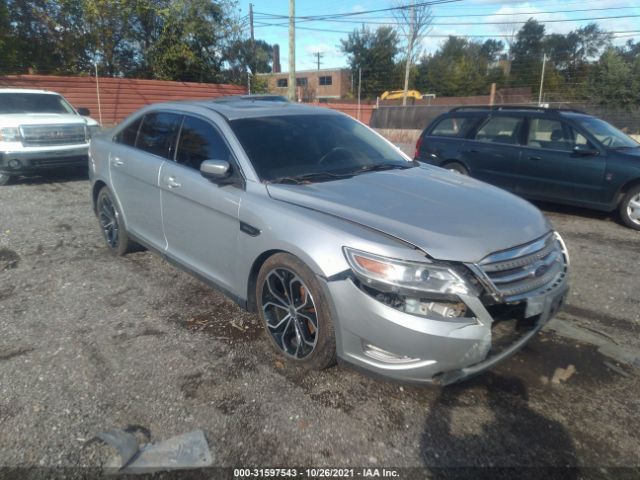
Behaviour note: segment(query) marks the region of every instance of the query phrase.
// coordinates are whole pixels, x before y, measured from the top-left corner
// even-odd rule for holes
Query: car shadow
[[[74,181],[89,180],[87,167],[67,167],[54,170],[40,172],[28,175],[15,177],[11,180],[10,185],[38,185],[52,183],[70,182]]]
[[[420,443],[420,453],[425,466],[435,479],[480,478],[512,478],[527,479],[578,478],[577,461],[573,440],[561,424],[538,413],[529,406],[528,390],[520,378],[502,376],[492,372],[487,373],[462,384],[456,384],[443,388],[430,411]]]
[[[616,211],[610,212],[606,212],[580,207],[553,203],[541,201],[530,201],[539,209],[546,213],[555,213],[601,220],[605,220],[609,219],[617,223],[622,224]]]

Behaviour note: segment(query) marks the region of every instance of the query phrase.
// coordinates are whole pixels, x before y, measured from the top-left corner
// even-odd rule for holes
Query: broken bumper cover
[[[351,365],[385,377],[407,382],[445,385],[466,379],[494,366],[519,350],[557,313],[564,301],[568,288],[566,280],[550,292],[530,299],[538,304],[542,303],[541,313],[532,318],[531,326],[521,333],[508,345],[496,348],[492,341],[492,326],[494,319],[478,297],[460,296],[461,300],[474,312],[475,318],[461,318],[449,320],[436,320],[408,314],[381,303],[364,292],[349,279],[325,283],[334,302],[338,356],[341,360]]]

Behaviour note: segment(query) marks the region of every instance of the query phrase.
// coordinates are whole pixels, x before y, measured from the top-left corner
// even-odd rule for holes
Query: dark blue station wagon
[[[577,111],[528,107],[463,107],[455,108],[437,118],[426,128],[417,142],[415,159],[483,180],[529,199],[574,205],[604,211],[619,210],[623,221],[632,228],[640,230],[640,144],[603,120]]]

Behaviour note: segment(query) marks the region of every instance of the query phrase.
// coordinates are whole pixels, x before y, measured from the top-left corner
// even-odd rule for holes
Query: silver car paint
[[[431,167],[389,172],[374,172],[339,181],[304,186],[266,185],[261,182],[225,119],[210,107],[193,103],[175,103],[146,107],[129,118],[107,136],[97,137],[91,143],[91,183],[104,183],[114,192],[128,230],[178,263],[221,288],[243,306],[250,302],[254,286],[249,281],[258,261],[277,251],[286,251],[298,257],[315,272],[330,299],[335,318],[338,356],[348,362],[397,379],[426,382],[436,373],[468,367],[484,360],[491,343],[491,317],[476,296],[463,299],[478,316],[477,321],[445,322],[413,316],[390,308],[365,294],[343,275],[350,269],[341,249],[346,246],[394,258],[422,261],[427,257],[462,262],[477,262],[490,253],[527,243],[550,231],[549,223],[537,209],[519,198],[488,185]],[[244,179],[244,188],[232,185],[218,186],[183,167],[136,150],[113,142],[111,137],[130,121],[151,110],[173,111],[203,117],[216,126],[226,139]],[[382,364],[362,354],[365,341],[416,359],[410,364]],[[248,110],[245,116],[294,113],[319,114],[318,109],[289,105],[263,108],[259,112]],[[261,231],[257,237],[239,231],[242,221]],[[566,292],[565,284],[544,298],[546,305]],[[155,215],[159,209],[163,235],[144,223],[156,224]],[[128,163],[115,174],[114,155]],[[229,119],[238,112],[216,105]],[[179,188],[168,188],[169,178],[180,184]],[[342,115],[322,108],[321,114]],[[150,193],[155,175],[157,193]],[[138,223],[146,210],[150,218]],[[133,195],[140,187],[148,193]],[[541,324],[549,318],[545,311]]]

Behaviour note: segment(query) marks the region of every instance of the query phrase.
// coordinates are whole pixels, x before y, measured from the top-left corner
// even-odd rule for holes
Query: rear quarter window
[[[471,127],[477,122],[478,118],[469,116],[459,117],[452,116],[444,118],[437,122],[428,135],[444,137],[452,137],[457,138],[464,137]]]

